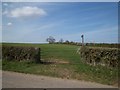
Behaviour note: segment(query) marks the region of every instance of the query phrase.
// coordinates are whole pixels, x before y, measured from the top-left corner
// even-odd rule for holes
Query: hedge
[[[41,62],[40,61],[40,48],[31,47],[27,47],[13,46],[2,46],[2,59],[5,60],[12,60],[23,61],[21,60],[33,61],[37,63]]]
[[[0,60],[2,60],[2,45],[0,45]]]
[[[118,59],[120,58],[118,58],[120,54],[120,50],[119,50],[116,48],[111,48],[113,49],[109,48],[91,48],[86,46],[82,46],[80,49],[80,54],[83,61],[88,64],[96,66],[94,65],[100,65],[110,67],[118,67]]]

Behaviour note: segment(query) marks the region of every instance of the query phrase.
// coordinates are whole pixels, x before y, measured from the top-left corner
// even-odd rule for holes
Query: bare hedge
[[[13,46],[2,46],[2,59],[5,60],[12,60],[23,61],[21,60],[33,61],[37,63],[41,62],[40,61],[40,48],[31,47],[27,47]]]
[[[2,45],[0,45],[0,60],[2,60]]]
[[[118,48],[111,48],[113,49],[109,48],[92,48],[84,46],[80,48],[80,54],[83,61],[88,64],[93,65],[100,65],[110,67],[118,67],[118,61],[120,53],[120,50],[116,49]]]

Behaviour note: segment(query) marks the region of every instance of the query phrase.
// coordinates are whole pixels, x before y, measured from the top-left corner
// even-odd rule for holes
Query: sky
[[[58,42],[61,38],[65,41],[67,40],[77,42],[81,42],[81,35],[83,34],[85,39],[85,43],[118,43],[118,3],[116,2],[43,2],[14,2],[2,2],[2,42],[26,43],[46,43],[46,39],[50,36],[53,36]]]

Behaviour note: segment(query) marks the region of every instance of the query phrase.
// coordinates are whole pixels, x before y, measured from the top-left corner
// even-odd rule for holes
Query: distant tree
[[[75,43],[72,41],[69,43],[72,45]]]
[[[62,37],[59,41],[59,43],[63,43],[63,40]]]
[[[69,44],[69,41],[67,40],[66,39],[65,44]]]
[[[55,43],[55,38],[51,36],[49,36],[46,40],[48,43],[49,41],[49,44]]]

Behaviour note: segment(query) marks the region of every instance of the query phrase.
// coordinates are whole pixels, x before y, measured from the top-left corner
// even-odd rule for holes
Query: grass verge
[[[2,63],[2,69],[8,71],[12,71],[26,73],[41,75],[56,77],[62,78],[73,79],[89,81],[96,82],[109,85],[117,86],[118,80],[118,70],[117,68],[111,69],[112,68],[107,68],[99,66],[93,66],[87,65],[81,62],[80,55],[76,53],[78,46],[54,44],[2,44],[4,45],[21,46],[27,46],[40,47],[42,51],[41,54],[42,59],[45,61],[49,60],[56,61],[63,61],[68,62],[70,63],[58,64],[54,63],[48,64],[37,64],[32,62],[24,61],[19,62],[10,60],[12,61],[3,60]]]

